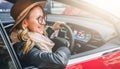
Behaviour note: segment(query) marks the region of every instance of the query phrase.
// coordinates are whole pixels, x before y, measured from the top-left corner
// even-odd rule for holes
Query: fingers
[[[56,21],[52,27],[53,30],[57,30],[62,29],[62,26],[60,25],[65,24],[65,22],[57,21],[57,23]]]

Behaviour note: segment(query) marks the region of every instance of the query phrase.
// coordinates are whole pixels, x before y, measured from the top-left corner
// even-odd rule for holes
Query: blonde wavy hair
[[[24,18],[24,20],[20,23],[16,26],[15,31],[17,35],[16,37],[17,37],[19,41],[21,41],[25,42],[25,43],[22,50],[23,54],[25,54],[29,52],[35,45],[35,44],[38,45],[39,48],[41,46],[39,44],[34,42],[34,41],[30,39],[28,35],[29,29],[25,27],[27,26],[24,25],[24,21],[27,17],[28,19],[29,16],[30,10],[28,14],[26,17],[26,18]],[[44,30],[44,34],[42,35],[47,35],[45,28]],[[45,15],[45,12],[43,10],[42,8],[42,10]],[[34,7],[31,9],[32,10]],[[35,5],[35,7],[36,7],[36,6]],[[41,9],[41,6],[40,7]]]
[[[28,33],[29,32],[28,27],[27,29],[24,25],[24,21],[23,21],[20,26],[21,26],[20,30],[17,31],[18,35],[17,33],[17,36],[20,41],[25,41],[25,43],[23,49],[23,54],[27,53],[36,45],[34,44],[38,45],[39,48],[40,46],[40,44],[36,43],[32,40],[29,38]],[[44,35],[46,35],[47,34],[45,28],[44,31]]]

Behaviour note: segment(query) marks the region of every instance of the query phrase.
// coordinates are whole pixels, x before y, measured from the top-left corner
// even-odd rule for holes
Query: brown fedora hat
[[[10,31],[11,31],[23,20],[30,10],[32,8],[35,6],[39,5],[44,8],[47,1],[48,0],[18,0],[13,6],[11,9],[10,13],[14,20],[15,20],[15,24],[14,25],[11,29]]]

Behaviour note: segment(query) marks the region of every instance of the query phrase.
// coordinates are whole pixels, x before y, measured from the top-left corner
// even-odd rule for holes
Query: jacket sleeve
[[[28,54],[28,56],[32,62],[32,64],[35,64],[35,66],[39,66],[38,65],[42,67],[40,68],[48,67],[52,67],[57,68],[57,67],[62,69],[63,68],[65,67],[69,59],[70,54],[70,50],[66,47],[62,47],[58,48],[54,53],[52,53],[43,52],[37,48],[33,48]]]

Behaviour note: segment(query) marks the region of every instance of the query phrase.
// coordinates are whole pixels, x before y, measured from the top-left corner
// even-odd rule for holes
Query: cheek
[[[36,22],[34,21],[29,21],[28,26],[27,26],[30,31],[35,32],[35,31],[38,26]]]
[[[38,33],[43,31],[44,26],[42,25],[37,24],[39,23],[31,23],[28,27],[29,30],[33,32],[37,32]]]
[[[32,20],[30,21],[29,22],[28,26],[27,26],[30,31],[32,32],[36,32],[42,34],[43,34],[44,25],[41,25],[39,24],[35,21]]]
[[[28,26],[28,29],[33,32],[35,32],[38,27],[37,25],[33,24],[32,24]]]

